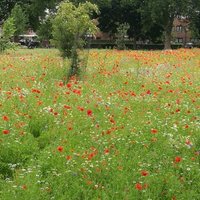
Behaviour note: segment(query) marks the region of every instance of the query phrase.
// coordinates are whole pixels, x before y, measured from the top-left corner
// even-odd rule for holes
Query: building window
[[[183,31],[183,27],[180,25],[178,26],[176,26],[176,31],[178,32],[182,32]]]
[[[176,38],[176,43],[183,43],[183,38]]]
[[[200,42],[199,41],[199,39],[197,38],[191,38],[190,41],[196,43]]]

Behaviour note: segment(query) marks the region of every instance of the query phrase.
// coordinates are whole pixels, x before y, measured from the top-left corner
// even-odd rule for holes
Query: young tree
[[[73,75],[78,75],[80,69],[79,68],[79,60],[78,49],[82,48],[84,44],[84,39],[83,39],[86,33],[94,34],[97,29],[96,25],[93,22],[90,18],[90,15],[94,12],[98,12],[98,10],[97,6],[88,2],[84,3],[80,3],[77,7],[73,3],[66,1],[63,2],[61,2],[56,15],[54,19],[53,20],[53,33],[52,31],[53,39],[53,43],[60,51],[63,58],[63,59],[67,58],[70,59],[71,63],[70,73],[69,73],[68,77],[75,76]]]
[[[129,24],[125,23],[121,23],[123,24],[118,24],[117,32],[116,37],[117,37],[116,41],[117,49],[120,50],[124,50],[126,47],[125,41],[126,41],[128,35],[127,34],[128,29],[130,28]]]
[[[12,42],[10,42],[11,39],[14,35],[16,29],[15,28],[14,23],[14,19],[10,17],[4,22],[2,32],[2,36],[0,38],[0,52],[2,52],[6,50],[6,49],[13,48],[14,46]]]
[[[16,4],[14,8],[13,8],[11,12],[11,16],[14,20],[14,24],[15,28],[16,29],[14,34],[15,38],[15,40],[16,40],[18,36],[24,32],[27,26],[28,19],[25,13],[22,9],[20,5]]]
[[[9,40],[13,37],[16,30],[14,23],[14,19],[11,17],[10,17],[4,22],[2,32],[2,37],[6,39],[7,40]]]

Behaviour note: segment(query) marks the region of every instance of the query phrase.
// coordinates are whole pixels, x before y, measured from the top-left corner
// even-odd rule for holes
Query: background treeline
[[[100,11],[100,14],[92,16],[98,20],[98,25],[101,31],[108,33],[112,37],[119,33],[125,33],[132,41],[132,43],[136,45],[136,41],[141,40],[148,40],[154,43],[163,43],[166,50],[171,47],[171,36],[173,25],[173,21],[176,16],[183,16],[187,17],[190,23],[188,28],[191,30],[194,37],[200,37],[200,1],[196,0],[143,0],[89,0],[98,6]],[[0,0],[0,21],[4,21],[11,16],[15,19],[16,29],[15,35],[18,35],[28,28],[32,28],[43,40],[48,40],[52,38],[52,29],[51,20],[61,0]],[[86,1],[83,0],[70,0],[75,4]],[[127,29],[123,31],[124,24],[128,24]],[[18,8],[15,8],[17,4]]]

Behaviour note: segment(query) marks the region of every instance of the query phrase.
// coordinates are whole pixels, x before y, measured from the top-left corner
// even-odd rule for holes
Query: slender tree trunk
[[[171,31],[170,33],[167,29],[165,32],[164,30],[164,39],[165,37],[164,44],[164,49],[171,49]]]
[[[14,42],[19,42],[19,37],[18,36],[14,36]]]
[[[68,80],[73,76],[78,75],[79,69],[79,59],[77,49],[78,51],[78,42],[79,38],[79,34],[78,32],[75,36],[74,43],[74,45],[72,49],[71,61],[71,65],[70,70],[68,74]]]
[[[132,39],[133,45],[133,50],[136,50],[137,49],[137,45],[136,41],[137,41],[136,37],[133,37],[133,41]]]
[[[78,63],[79,65],[78,60],[78,56],[77,49],[75,49],[74,52],[72,59],[71,67],[72,73],[71,71],[71,76],[78,75],[79,68],[78,67]]]
[[[171,44],[172,34],[171,36],[172,32],[173,22],[174,18],[170,18],[167,24],[164,29],[164,49],[171,49]]]

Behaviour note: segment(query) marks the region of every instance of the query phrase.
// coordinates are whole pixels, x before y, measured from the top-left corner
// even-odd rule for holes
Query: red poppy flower
[[[26,191],[27,187],[26,185],[22,185],[21,187],[24,191],[25,189]]]
[[[146,94],[150,95],[151,93],[151,91],[149,90],[147,90]]]
[[[151,133],[154,134],[158,133],[158,130],[156,129],[151,129]]]
[[[81,95],[81,90],[75,89],[74,88],[73,93],[74,93],[78,95]]]
[[[68,83],[67,86],[67,88],[71,88],[72,84],[70,83]]]
[[[64,104],[64,108],[67,109],[71,109],[71,106],[65,105]]]
[[[187,139],[186,142],[187,145],[191,145],[191,141]]]
[[[84,111],[84,108],[79,106],[76,108],[81,111]]]
[[[105,149],[104,152],[106,154],[108,154],[110,152],[109,149]]]
[[[148,176],[149,174],[149,172],[144,170],[142,172],[141,170],[141,175],[144,176]]]
[[[175,162],[178,163],[182,161],[182,158],[178,156],[176,157],[175,158]]]
[[[170,82],[168,81],[164,82],[167,84],[170,84]]]
[[[87,114],[88,116],[92,116],[92,110],[87,110]]]
[[[63,82],[59,82],[59,86],[62,87],[64,86],[64,83]]]
[[[91,160],[95,155],[95,153],[93,152],[88,155],[88,160]]]
[[[109,129],[109,130],[106,131],[106,134],[109,134],[113,131]]]
[[[5,133],[5,135],[10,133],[10,131],[8,130],[4,130],[2,131],[4,135]]]
[[[135,96],[137,95],[133,92],[131,92],[130,94],[131,96]]]
[[[177,114],[179,111],[180,113],[180,109],[176,109]]]
[[[1,118],[5,121],[9,121],[9,120],[8,116],[4,116]]]
[[[189,128],[189,125],[186,124],[185,127],[186,129]]]
[[[60,153],[61,152],[63,151],[63,147],[62,146],[58,146],[57,149]]]
[[[73,130],[73,128],[74,127],[70,126],[68,128],[69,131]]]
[[[115,124],[115,120],[111,117],[110,120],[111,123]]]
[[[32,93],[39,93],[37,94],[41,93],[41,91],[37,89],[32,89]]]
[[[71,160],[71,156],[67,155],[69,156],[66,156],[66,158],[68,161]]]
[[[142,185],[140,183],[136,183],[135,185],[135,189],[138,190],[142,190]]]

